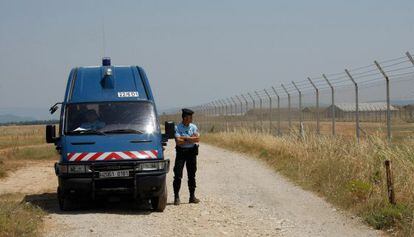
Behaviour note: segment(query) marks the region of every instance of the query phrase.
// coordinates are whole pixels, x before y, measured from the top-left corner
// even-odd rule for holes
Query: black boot
[[[174,205],[180,205],[179,191],[180,189],[181,183],[181,179],[179,178],[174,178],[173,184],[174,192]]]
[[[196,204],[200,202],[200,200],[195,197],[194,193],[192,193],[190,194],[189,203],[193,203]]]
[[[176,196],[175,194],[174,201],[174,205],[180,205],[180,199],[178,193]]]

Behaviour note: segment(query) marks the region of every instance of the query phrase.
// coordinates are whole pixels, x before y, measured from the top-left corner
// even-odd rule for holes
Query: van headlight
[[[85,166],[83,165],[69,165],[68,168],[68,173],[85,173]]]
[[[58,173],[61,174],[72,174],[87,173],[91,173],[92,171],[89,165],[58,165]]]
[[[137,171],[153,171],[164,170],[166,166],[166,162],[164,161],[160,161],[162,162],[152,162],[140,163],[136,168]]]

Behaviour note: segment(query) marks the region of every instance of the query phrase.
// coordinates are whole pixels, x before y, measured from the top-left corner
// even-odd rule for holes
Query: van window
[[[101,134],[110,133],[137,133],[141,134],[154,132],[157,128],[156,123],[156,117],[153,105],[149,102],[139,101],[141,102],[111,102],[89,103],[80,103],[67,105],[66,110],[66,123],[65,134],[86,134],[97,133]]]

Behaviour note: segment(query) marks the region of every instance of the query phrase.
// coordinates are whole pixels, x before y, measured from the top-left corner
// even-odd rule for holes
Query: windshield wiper
[[[105,133],[129,133],[140,134],[144,134],[145,132],[140,130],[132,129],[117,129],[113,130],[105,131]]]
[[[97,130],[89,129],[91,130],[74,130],[69,132],[69,134],[91,134],[106,135],[105,133]]]

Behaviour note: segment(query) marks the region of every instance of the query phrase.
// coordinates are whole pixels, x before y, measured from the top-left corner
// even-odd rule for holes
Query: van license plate
[[[103,171],[99,173],[99,177],[102,178],[120,177],[128,177],[129,175],[129,171],[127,170],[120,170],[116,171]]]

